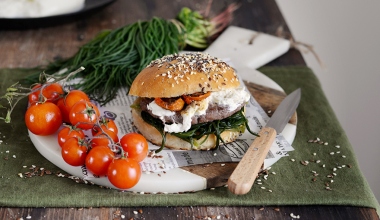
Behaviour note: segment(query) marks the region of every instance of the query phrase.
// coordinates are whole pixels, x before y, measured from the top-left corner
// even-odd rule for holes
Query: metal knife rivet
[[[252,149],[255,151],[256,151],[259,149],[257,148]]]

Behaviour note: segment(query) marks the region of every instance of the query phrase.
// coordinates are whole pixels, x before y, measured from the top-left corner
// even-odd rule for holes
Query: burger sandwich
[[[204,53],[196,52],[168,55],[153,61],[137,75],[130,88],[129,94],[138,97],[132,106],[132,116],[134,124],[137,128],[149,141],[160,146],[173,149],[188,150],[211,150],[220,144],[232,142],[247,128],[250,132],[247,121],[244,115],[244,106],[250,100],[250,95],[241,85],[233,68],[221,60]]]

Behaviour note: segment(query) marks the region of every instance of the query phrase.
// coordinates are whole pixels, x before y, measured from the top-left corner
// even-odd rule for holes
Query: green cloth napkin
[[[266,67],[259,70],[275,81],[288,93],[298,88],[302,88],[302,98],[298,110],[298,121],[297,134],[293,146],[295,151],[290,152],[290,156],[282,158],[270,169],[267,177],[261,176],[261,185],[256,183],[249,194],[242,196],[237,196],[232,194],[224,187],[192,193],[178,194],[138,194],[134,193],[102,188],[93,185],[79,184],[68,178],[64,178],[53,175],[36,176],[31,178],[21,178],[18,174],[28,172],[32,165],[43,168],[52,172],[56,172],[60,169],[42,157],[34,147],[28,136],[23,120],[23,116],[27,105],[26,100],[21,101],[13,112],[11,125],[0,122],[0,206],[39,207],[84,207],[117,206],[185,206],[208,205],[229,206],[268,205],[346,205],[370,207],[379,209],[379,205],[361,172],[351,146],[345,134],[329,104],[322,90],[318,80],[311,70],[305,67]],[[32,71],[21,69],[1,69],[0,74],[1,79],[0,88],[1,95],[12,84],[20,80]],[[329,144],[308,143],[308,140],[313,140],[317,138]],[[326,189],[328,183],[331,190]],[[326,177],[332,174],[332,178]],[[2,115],[4,111],[0,110]]]

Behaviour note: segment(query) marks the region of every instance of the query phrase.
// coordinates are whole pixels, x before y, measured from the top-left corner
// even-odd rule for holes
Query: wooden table
[[[201,10],[206,8],[207,2],[199,0],[189,1],[180,0],[174,1],[154,0],[137,1],[127,0],[118,0],[103,10],[80,18],[76,21],[69,22],[58,26],[25,30],[0,30],[0,68],[32,67],[44,64],[59,57],[67,57],[72,55],[76,52],[78,47],[89,41],[100,31],[104,29],[112,29],[141,20],[146,20],[155,16],[169,19],[174,17],[184,5],[194,9]],[[375,209],[358,207],[338,206],[276,206],[254,207],[225,207],[204,206],[200,207],[136,207],[72,208],[32,208],[0,207],[0,219],[16,219],[29,216],[33,219],[173,219],[286,219],[291,219],[290,214],[294,213],[304,219],[379,219]],[[234,15],[233,25],[250,29],[274,35],[281,25],[288,34],[289,29],[274,0],[251,0],[249,1],[238,1],[241,5]],[[272,66],[291,65],[306,65],[299,51],[292,49],[284,55],[268,64]],[[234,1],[230,0],[220,0],[212,2],[211,11],[211,16],[220,11]],[[134,214],[137,210],[138,214]]]

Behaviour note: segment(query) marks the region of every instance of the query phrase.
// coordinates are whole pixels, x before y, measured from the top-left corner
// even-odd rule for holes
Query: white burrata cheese
[[[164,131],[166,132],[175,133],[187,131],[191,128],[191,122],[193,116],[204,115],[208,109],[208,105],[212,103],[219,105],[228,106],[229,111],[233,111],[237,109],[241,104],[248,102],[250,98],[250,94],[242,87],[237,87],[239,88],[215,92],[212,92],[209,97],[201,101],[194,101],[183,110],[181,111],[181,115],[183,119],[183,123],[164,124]],[[159,106],[153,100],[147,107],[152,113],[160,118],[164,123],[164,116],[173,116],[175,113],[169,110],[167,110]]]
[[[71,13],[76,12],[80,10],[84,7],[85,0],[0,0],[0,18],[32,18],[41,17],[52,16]]]

